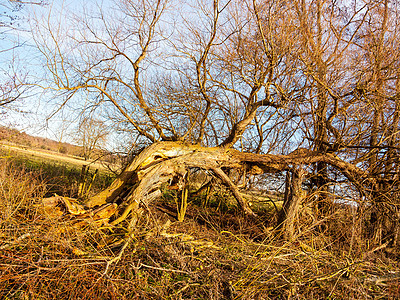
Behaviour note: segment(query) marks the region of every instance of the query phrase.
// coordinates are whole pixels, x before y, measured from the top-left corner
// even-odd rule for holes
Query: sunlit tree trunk
[[[368,44],[370,59],[372,70],[371,80],[374,86],[374,89],[371,101],[371,107],[373,110],[371,129],[371,133],[369,141],[370,151],[368,160],[370,172],[377,180],[376,184],[372,186],[371,194],[373,203],[371,215],[371,228],[374,238],[377,243],[381,243],[383,236],[383,224],[385,221],[382,204],[385,202],[384,195],[385,186],[383,181],[384,173],[383,164],[379,157],[379,146],[382,145],[384,123],[384,112],[385,98],[381,95],[385,95],[383,68],[385,43],[385,35],[387,31],[388,11],[388,0],[384,0],[382,9],[380,9],[381,3],[378,4],[379,15],[382,17],[380,27],[377,35],[373,34]]]
[[[281,210],[278,217],[278,226],[283,232],[285,238],[289,240],[293,240],[295,236],[296,230],[295,226],[298,219],[298,213],[303,203],[302,202],[304,199],[304,193],[302,189],[302,184],[304,179],[305,171],[300,167],[286,172],[285,187],[284,202]]]

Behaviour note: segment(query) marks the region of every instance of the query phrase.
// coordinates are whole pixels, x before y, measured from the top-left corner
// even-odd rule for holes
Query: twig
[[[141,269],[139,268],[143,267],[156,270],[170,272],[181,273],[186,274],[190,274],[189,272],[180,270],[172,269],[170,269],[158,267],[147,265],[148,264],[139,263],[137,267],[134,268],[137,269]]]
[[[24,234],[13,241],[9,242],[4,245],[0,246],[0,250],[4,250],[11,247],[15,244],[16,244],[21,241],[27,238],[28,237],[32,236],[31,235],[30,233],[26,233]]]
[[[388,240],[387,242],[386,242],[383,244],[375,248],[368,252],[363,255],[363,259],[365,259],[370,255],[375,252],[385,248],[388,246],[389,242]]]
[[[101,277],[106,276],[110,267],[114,262],[116,265],[121,258],[125,250],[129,244],[132,240],[134,236],[133,234],[130,234],[128,238],[125,243],[124,243],[117,256],[116,256],[110,260],[109,259],[106,263],[106,268]]]

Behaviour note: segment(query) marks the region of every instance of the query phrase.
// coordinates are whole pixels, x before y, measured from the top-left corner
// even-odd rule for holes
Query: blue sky
[[[41,78],[45,61],[41,55],[35,47],[34,42],[29,32],[29,17],[46,18],[50,9],[53,13],[53,19],[60,23],[61,22],[68,27],[67,21],[59,15],[59,11],[69,11],[76,13],[84,9],[90,10],[90,6],[102,5],[103,6],[112,6],[112,1],[98,1],[92,0],[88,1],[68,0],[63,1],[59,0],[51,1],[51,5],[43,7],[37,6],[28,6],[18,13],[23,17],[18,31],[11,32],[7,34],[7,43],[10,45],[17,42],[21,46],[11,51],[4,53],[0,53],[0,70],[6,70],[14,57],[17,64],[19,74],[28,74],[30,82],[35,82],[35,78]],[[43,94],[39,89],[33,89],[29,97],[27,97],[22,101],[17,102],[15,106],[8,110],[7,118],[0,119],[0,124],[13,126],[30,134],[46,137],[58,140],[62,137],[66,141],[72,142],[65,133],[68,129],[72,129],[77,126],[76,116],[73,118],[69,112],[73,111],[74,107],[55,116],[47,122],[46,119],[50,113],[54,110],[56,103],[50,98],[48,94]],[[174,2],[179,4],[179,12],[183,11],[185,7],[189,9],[190,0],[182,1]],[[69,22],[70,29],[75,25]],[[195,20],[201,22],[200,17]],[[59,98],[58,103],[63,99]]]
[[[47,16],[50,9],[54,11],[69,10],[76,12],[82,9],[83,2],[87,8],[89,4],[95,4],[100,1],[88,1],[68,0],[64,1],[56,0],[49,5],[42,7],[35,5],[27,5],[22,10],[14,12],[10,10],[11,6],[4,6],[4,4],[0,4],[2,11],[2,21],[8,21],[9,19],[6,15],[11,14],[18,17],[18,21],[14,22],[16,30],[3,30],[2,37],[0,44],[0,79],[3,83],[8,74],[12,74],[15,68],[20,76],[32,76],[32,82],[36,76],[40,77],[41,67],[42,61],[29,32],[29,18],[34,17]],[[11,106],[7,107],[6,112],[0,120],[0,125],[12,126],[20,130],[30,134],[59,140],[62,136],[63,140],[72,141],[64,132],[66,128],[70,128],[74,125],[73,121],[61,114],[54,117],[46,123],[46,119],[52,110],[51,101],[38,90],[32,90],[25,98],[20,101],[16,102]],[[110,1],[102,1],[102,3],[107,3]]]
[[[6,71],[11,61],[17,62],[18,70],[19,74],[28,74],[32,83],[37,78],[42,77],[43,64],[45,63],[42,56],[35,47],[35,44],[29,32],[29,18],[46,18],[52,10],[53,19],[56,23],[61,22],[68,27],[67,20],[61,17],[60,11],[78,13],[84,9],[89,11],[99,5],[103,7],[111,6],[113,2],[106,0],[101,1],[91,0],[87,1],[69,0],[55,0],[49,5],[43,7],[35,5],[27,6],[21,11],[17,12],[21,17],[21,21],[18,30],[9,32],[6,37],[8,49],[17,44],[21,45],[13,50],[0,53],[0,70]],[[40,90],[34,89],[29,96],[22,101],[17,102],[11,109],[8,109],[7,117],[0,120],[1,125],[13,126],[32,135],[36,135],[54,139],[60,139],[61,137],[67,141],[71,142],[65,132],[67,129],[71,129],[78,124],[68,109],[63,113],[55,115],[52,119],[47,122],[46,119],[51,112],[55,109],[55,102],[51,100],[47,94],[42,94]],[[68,28],[73,28],[74,24],[70,23]],[[75,109],[71,106],[71,110]],[[3,46],[7,44],[2,43]]]

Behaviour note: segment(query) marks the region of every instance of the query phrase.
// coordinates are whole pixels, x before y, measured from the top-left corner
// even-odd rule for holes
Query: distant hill
[[[83,148],[79,146],[73,145],[68,143],[60,142],[45,138],[40,137],[32,136],[13,128],[8,128],[0,125],[0,142],[12,144],[45,150],[47,150],[75,156],[82,156],[83,152]]]

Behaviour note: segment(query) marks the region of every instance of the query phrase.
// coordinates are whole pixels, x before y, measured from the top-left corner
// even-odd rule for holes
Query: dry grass
[[[323,222],[324,226],[317,227],[307,214],[300,216],[296,240],[290,242],[284,241],[271,227],[267,220],[254,220],[241,216],[232,207],[220,205],[217,198],[214,205],[204,208],[190,202],[184,222],[176,222],[174,202],[164,199],[154,204],[142,218],[136,228],[130,231],[123,227],[113,228],[99,228],[89,223],[84,227],[74,227],[75,220],[63,216],[54,218],[46,215],[41,204],[41,198],[46,192],[46,187],[37,175],[21,167],[16,168],[12,163],[2,160],[0,164],[0,238],[0,298],[5,299],[398,299],[400,295],[399,252],[388,253],[388,249],[375,249],[365,241],[355,239],[351,229],[355,223],[352,215],[345,211],[332,211],[332,215]]]

